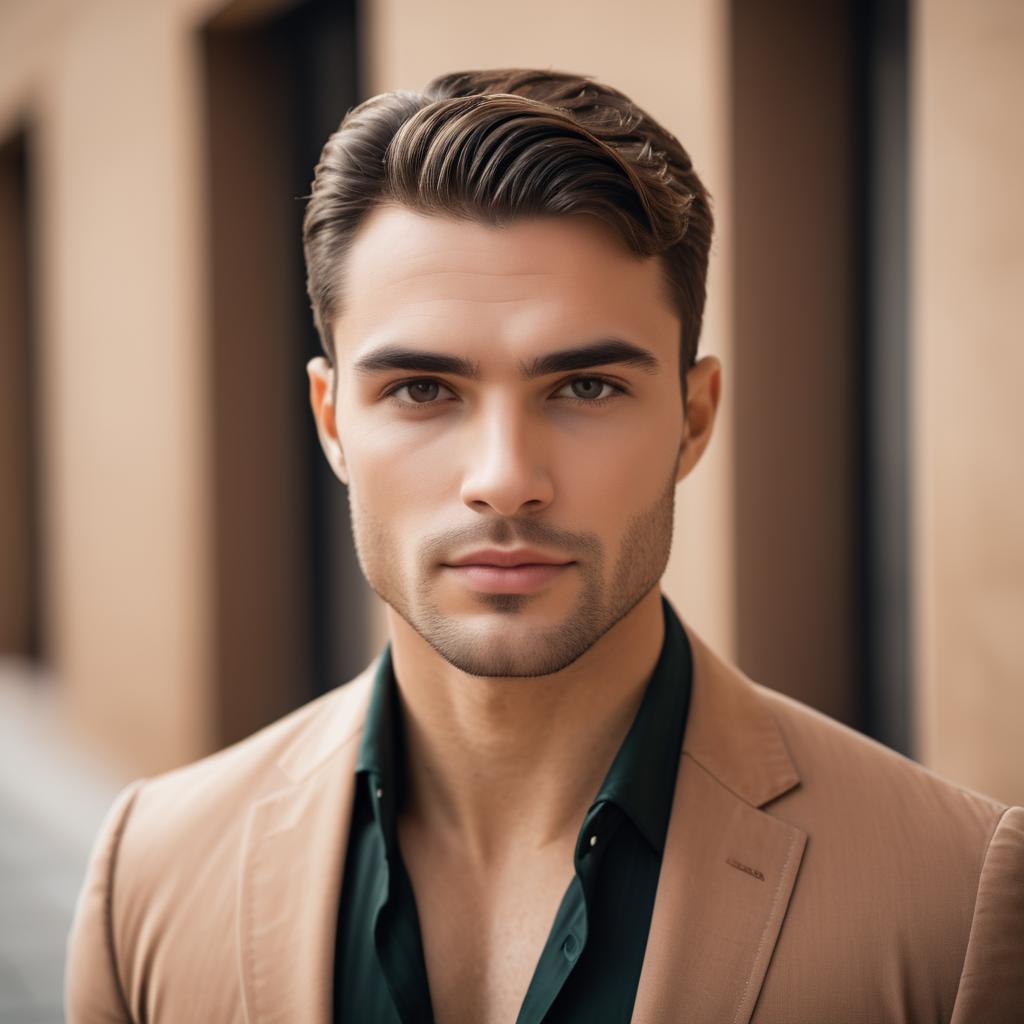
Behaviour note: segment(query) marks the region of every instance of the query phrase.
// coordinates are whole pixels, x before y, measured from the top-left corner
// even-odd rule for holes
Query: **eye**
[[[424,378],[400,383],[384,393],[384,397],[394,400],[397,404],[405,406],[426,406],[441,404],[432,400],[436,395],[437,389],[442,388],[448,389],[439,381],[428,378]],[[407,390],[413,401],[398,399],[394,397],[399,391]]]
[[[600,376],[578,376],[564,383],[558,390],[566,388],[574,389],[574,393],[569,396],[569,400],[584,405],[602,405],[626,393],[626,389],[610,380]],[[577,390],[579,386],[583,392],[583,398]],[[610,389],[608,393],[602,394],[604,388]]]

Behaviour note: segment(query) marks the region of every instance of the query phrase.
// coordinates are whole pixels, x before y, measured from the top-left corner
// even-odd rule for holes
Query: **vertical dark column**
[[[39,525],[40,509],[38,489],[39,440],[37,407],[40,396],[36,378],[35,332],[33,323],[29,151],[28,133],[22,132],[0,145],[0,654],[38,659],[42,656]]]
[[[308,0],[277,15],[257,6],[236,3],[222,11],[203,33],[207,91],[207,140],[209,161],[210,335],[214,518],[216,679],[220,744],[238,739],[355,673],[371,656],[365,648],[364,600],[347,600],[356,589],[340,551],[352,549],[343,486],[333,478],[319,450],[307,397],[306,360],[319,350],[304,289],[301,220],[316,158],[327,135],[355,100],[354,5]]]
[[[864,378],[859,417],[864,433],[864,518],[866,542],[862,584],[866,601],[863,712],[866,731],[891,747],[911,756],[911,576],[909,532],[910,510],[908,295],[908,16],[906,0],[874,0],[861,6],[863,118],[862,267],[863,348]]]
[[[322,691],[350,678],[363,668],[375,652],[368,647],[371,606],[376,599],[363,576],[355,554],[346,487],[334,476],[319,446],[311,416],[306,405],[304,419],[307,442],[303,447],[311,493],[307,556],[312,567],[313,618],[316,690]],[[296,9],[274,32],[280,52],[288,64],[294,89],[294,102],[291,125],[292,178],[296,197],[308,196],[316,162],[329,135],[337,128],[346,112],[363,98],[358,88],[361,74],[356,5],[332,0],[313,0]],[[293,264],[296,331],[306,344],[301,368],[310,357],[322,354],[305,290],[305,274],[301,254],[301,222],[306,203],[297,199],[292,206],[293,223],[292,232],[299,256]]]
[[[741,665],[754,676],[909,754],[910,626],[908,516],[907,215],[907,4],[900,0],[759,3],[755,0],[735,0],[732,6],[736,295],[736,363],[739,635]]]
[[[737,424],[737,570],[739,662],[750,675],[853,726],[861,727],[862,632],[863,612],[857,565],[861,557],[859,392],[861,374],[858,335],[859,234],[856,61],[853,14],[850,0],[816,2],[733,0],[732,11],[733,164],[735,291],[735,355],[731,373]]]
[[[301,445],[298,362],[290,308],[289,266],[281,255],[290,251],[290,205],[286,147],[289,101],[287,77],[262,32],[236,29],[208,32],[205,41],[208,104],[210,300],[210,396],[212,416],[215,618],[213,633],[219,746],[240,739],[310,696],[309,568],[303,541],[309,498],[307,482],[294,457]]]

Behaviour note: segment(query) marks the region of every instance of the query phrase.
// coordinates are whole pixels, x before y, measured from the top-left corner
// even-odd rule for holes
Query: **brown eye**
[[[439,386],[437,382],[429,381],[417,381],[406,385],[410,396],[414,402],[428,402],[437,397],[437,390]]]
[[[400,406],[408,408],[414,406],[423,407],[443,404],[444,399],[438,400],[438,389],[450,390],[442,382],[426,378],[402,382],[393,386],[387,391],[383,397]],[[409,399],[400,396],[404,392],[408,393]]]

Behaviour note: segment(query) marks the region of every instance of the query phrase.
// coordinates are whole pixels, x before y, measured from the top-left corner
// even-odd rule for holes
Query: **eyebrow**
[[[556,351],[536,357],[528,363],[519,360],[520,374],[525,379],[530,380],[552,374],[602,365],[623,364],[635,366],[649,374],[657,374],[662,367],[656,356],[646,349],[622,339],[608,338],[584,345]],[[460,356],[409,348],[395,344],[387,344],[361,357],[354,363],[354,371],[361,378],[392,370],[444,373],[479,381],[482,377],[479,364]]]

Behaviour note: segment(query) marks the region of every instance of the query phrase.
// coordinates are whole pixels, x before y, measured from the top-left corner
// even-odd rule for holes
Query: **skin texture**
[[[333,326],[337,373],[322,356],[309,362],[310,400],[324,454],[348,491],[355,545],[365,578],[385,603],[405,728],[406,794],[399,817],[400,839],[416,895],[437,1020],[514,1021],[571,869],[575,834],[634,716],[664,639],[659,586],[671,549],[676,484],[694,468],[710,438],[720,395],[721,364],[707,355],[688,371],[686,416],[679,382],[679,320],[664,295],[660,260],[634,258],[604,224],[588,216],[530,219],[499,228],[384,205],[365,220],[345,261],[345,307]],[[479,547],[533,546],[575,563],[529,594],[481,594],[443,563]],[[625,339],[656,356],[658,369],[614,363],[524,380],[519,367],[537,356],[607,338]],[[362,377],[353,370],[358,359],[386,344],[462,356],[480,365],[481,379],[399,369]]]

